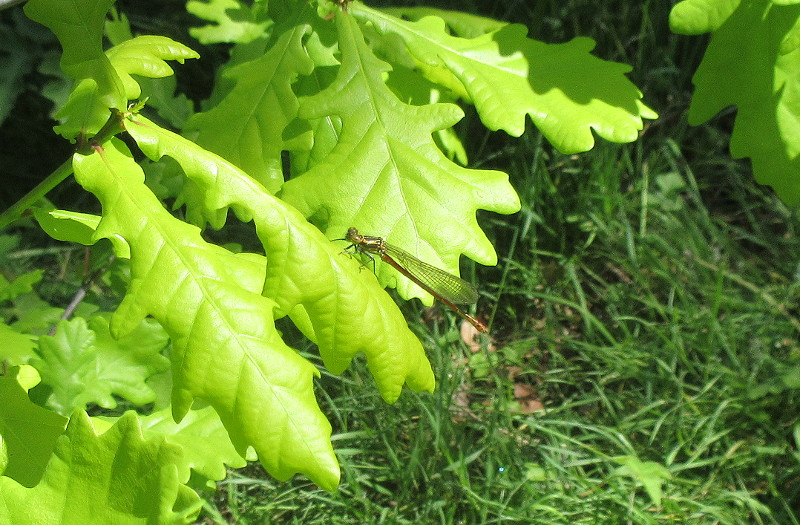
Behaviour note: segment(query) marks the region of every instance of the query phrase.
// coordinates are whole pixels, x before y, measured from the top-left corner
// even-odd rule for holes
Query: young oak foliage
[[[590,55],[595,43],[589,38],[576,38],[564,44],[550,44],[526,38],[527,27],[517,24],[488,25],[487,33],[467,39],[447,33],[445,20],[437,16],[423,16],[419,21],[407,21],[360,4],[354,4],[350,11],[357,20],[372,23],[382,37],[381,45],[392,49],[395,54],[408,57],[414,67],[430,80],[442,85],[474,105],[483,123],[491,130],[501,129],[514,136],[520,136],[525,128],[525,119],[528,114],[542,134],[563,153],[585,152],[594,146],[593,131],[605,139],[616,142],[629,142],[635,140],[643,126],[643,118],[656,118],[656,114],[641,102],[642,93],[623,75],[632,69],[627,65],[605,61]],[[457,24],[466,15],[449,12],[448,20]],[[409,11],[409,15],[423,15],[437,10]],[[395,45],[390,36],[398,37],[404,46]]]
[[[63,121],[54,129],[69,140],[81,134],[93,135],[99,131],[108,118],[109,108],[124,110],[129,100],[137,98],[141,92],[137,81],[132,78],[132,74],[150,78],[166,77],[174,73],[164,60],[176,60],[180,62],[188,58],[198,58],[199,54],[183,45],[163,36],[141,36],[122,43],[106,51],[103,50],[103,26],[106,15],[114,0],[94,0],[80,4],[69,0],[31,0],[25,7],[26,14],[32,19],[47,26],[56,34],[64,50],[61,62],[63,70],[78,82],[65,105],[56,114]]]
[[[0,438],[7,452],[7,459],[4,463],[0,457],[0,486],[7,476],[24,487],[33,487],[40,479],[44,472],[57,439],[63,432],[68,420],[64,417],[33,403],[20,383],[19,379],[21,367],[11,367],[4,375],[0,375],[0,397],[3,401],[0,405]],[[0,487],[0,496],[3,492]]]
[[[170,361],[160,352],[169,341],[162,328],[150,318],[139,324],[130,334],[118,339],[112,337],[109,330],[108,314],[94,316],[88,321],[82,317],[59,321],[54,336],[39,336],[37,356],[31,363],[40,373],[42,380],[53,392],[48,396],[47,405],[66,417],[78,408],[85,409],[90,403],[106,408],[116,408],[118,396],[140,406],[154,401],[157,395],[145,382],[150,376],[168,369]]]
[[[175,462],[178,472],[178,479],[185,483],[191,479],[192,472],[209,480],[217,481],[224,480],[228,474],[226,467],[239,468],[247,466],[247,460],[238,453],[230,440],[229,435],[213,406],[191,409],[179,423],[175,422],[168,404],[163,402],[169,399],[159,399],[156,403],[156,409],[161,402],[166,408],[157,409],[147,415],[139,414],[138,419],[142,434],[146,440],[161,439],[182,449],[183,453]],[[118,421],[119,417],[98,416],[90,418],[98,433],[103,433]]]
[[[246,448],[253,445],[266,469],[280,480],[300,471],[328,490],[337,485],[339,472],[330,441],[331,428],[316,405],[312,385],[317,369],[284,344],[274,328],[273,318],[288,315],[319,348],[326,366],[335,373],[345,370],[356,353],[363,352],[383,398],[394,402],[405,383],[417,390],[434,388],[433,374],[422,347],[379,282],[306,221],[309,217],[323,225],[328,238],[341,237],[350,225],[383,236],[422,259],[457,273],[461,253],[486,264],[496,264],[496,253],[474,219],[478,208],[509,214],[519,209],[519,200],[502,172],[464,169],[443,156],[430,135],[459,121],[464,113],[453,104],[408,105],[387,88],[385,74],[391,66],[375,55],[385,52],[472,103],[489,126],[519,134],[528,113],[559,148],[590,147],[591,129],[612,140],[631,140],[641,127],[639,93],[620,80],[624,68],[588,63],[586,41],[563,46],[557,51],[531,43],[519,27],[445,15],[451,27],[462,22],[460,36],[448,35],[438,17],[408,23],[354,3],[328,21],[304,0],[263,2],[243,11],[236,0],[191,5],[220,24],[202,38],[258,44],[235,49],[231,63],[206,111],[192,119],[190,127],[200,144],[165,130],[142,116],[130,116],[124,125],[140,147],[154,162],[166,155],[176,160],[186,174],[193,197],[187,213],[221,228],[230,208],[244,221],[252,220],[267,255],[235,254],[203,241],[198,229],[170,216],[142,181],[142,172],[123,143],[114,139],[73,160],[77,181],[101,200],[104,213],[92,240],[107,237],[130,248],[132,285],[111,323],[112,334],[124,336],[151,314],[172,337],[173,415],[186,424],[194,399],[203,398],[218,413],[237,450],[216,455],[201,469],[218,478],[224,460],[240,465]],[[156,77],[173,73],[163,60],[196,57],[194,51],[162,37],[135,37],[103,51],[102,25],[113,0],[31,0],[25,12],[55,31],[64,48],[64,68],[79,84],[61,114],[64,120],[58,131],[68,138],[93,135],[107,119],[109,107],[124,111],[129,100],[139,97],[140,85],[132,75]],[[560,98],[556,88],[544,94],[532,88],[574,84],[574,76],[548,77],[553,64],[574,60],[622,94],[615,102],[626,110],[619,114],[600,104],[580,107],[595,91],[577,89]],[[125,415],[108,437],[131,436],[135,456],[138,431]],[[171,482],[146,487],[171,504],[181,487]],[[177,465],[184,481],[190,463],[166,453],[160,473]],[[290,151],[294,179],[283,185],[280,152]],[[379,265],[380,282],[392,284],[397,276]],[[74,440],[91,454],[95,436],[83,433],[87,439]],[[85,427],[82,415],[75,417],[69,440]],[[400,292],[407,297],[422,293],[404,280]],[[557,118],[562,110],[579,125],[570,128]],[[170,432],[164,413],[153,419]],[[288,15],[274,22],[268,16]]]
[[[138,114],[130,118],[127,129],[142,150],[154,160],[166,155],[176,160],[189,178],[199,187],[205,196],[205,206],[215,212],[225,212],[230,206],[242,220],[253,220],[267,257],[264,295],[277,302],[276,318],[288,315],[309,338],[317,343],[326,367],[338,374],[347,367],[355,354],[363,352],[382,395],[389,402],[396,400],[405,382],[414,390],[433,390],[433,374],[420,342],[408,328],[405,320],[390,297],[384,293],[370,274],[362,271],[356,261],[340,252],[342,247],[331,243],[296,210],[270,194],[264,188],[226,160],[201,148],[187,139],[159,127]]]
[[[316,368],[283,343],[273,324],[274,301],[261,295],[263,264],[245,255],[237,255],[203,240],[198,229],[172,217],[143,183],[143,173],[123,144],[115,138],[87,156],[76,154],[73,161],[77,182],[96,195],[103,205],[103,216],[94,238],[119,235],[129,243],[131,254],[131,286],[112,320],[112,333],[118,337],[126,334],[150,314],[166,329],[172,340],[173,414],[178,422],[187,412],[195,398],[203,398],[216,409],[240,455],[252,445],[266,469],[278,479],[285,479],[300,471],[323,487],[332,488],[338,483],[339,469],[329,439],[331,426],[319,410],[313,394],[312,380],[318,373]]]
[[[78,410],[70,419],[66,432],[58,438],[52,455],[40,483],[30,489],[5,476],[0,476],[0,523],[12,523],[16,525],[43,525],[89,523],[111,523],[123,525],[139,525],[143,523],[176,524],[188,523],[199,511],[201,501],[195,492],[179,480],[176,464],[180,459],[180,449],[159,439],[144,440],[135,413],[129,412],[102,435],[98,435],[86,413]]]
[[[390,66],[376,58],[365,42],[356,20],[348,14],[338,12],[336,19],[341,65],[334,83],[320,94],[300,100],[299,118],[314,120],[334,115],[342,120],[341,134],[331,152],[308,171],[284,184],[280,197],[295,206],[307,217],[325,216],[325,234],[331,237],[341,237],[349,226],[356,226],[366,233],[378,232],[389,241],[421,259],[457,274],[460,253],[485,264],[497,264],[494,249],[478,225],[475,215],[478,208],[504,213],[513,213],[519,209],[519,201],[505,174],[497,171],[466,169],[450,161],[433,141],[432,132],[451,126],[463,117],[463,110],[452,104],[409,105],[400,101],[386,85],[382,75]],[[407,279],[397,279],[395,271],[380,264],[376,269],[382,283],[397,286],[403,297],[430,297]]]
[[[124,87],[120,78],[103,49],[103,22],[109,9],[116,0],[92,0],[84,2],[76,2],[72,0],[32,0],[24,6],[25,13],[32,19],[50,28],[62,44],[63,52],[61,60],[62,70],[74,80],[90,79],[100,103],[104,105],[105,111],[109,108],[124,109],[127,100]]]
[[[703,123],[728,106],[735,105],[737,109],[736,123],[731,134],[730,150],[734,158],[751,157],[755,181],[772,186],[784,201],[792,205],[800,203],[800,122],[798,116],[800,105],[800,78],[797,73],[800,69],[800,6],[795,2],[773,2],[766,0],[735,2],[686,0],[676,5],[670,14],[670,26],[674,32],[684,34],[713,33],[711,41],[693,79],[696,88],[689,110],[689,121],[693,126]]]
[[[233,89],[220,103],[207,112],[196,114],[188,123],[187,130],[198,130],[197,144],[226,158],[275,194],[283,182],[281,151],[285,149],[282,136],[284,128],[296,116],[298,103],[291,86],[298,75],[307,75],[312,72],[314,65],[301,45],[301,40],[309,31],[309,25],[296,25],[280,35],[272,47],[261,57],[236,66],[225,72],[225,79],[234,83]]]

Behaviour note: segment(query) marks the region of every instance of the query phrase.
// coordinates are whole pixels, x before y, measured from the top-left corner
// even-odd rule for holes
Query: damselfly
[[[473,325],[479,332],[487,332],[489,328],[485,324],[473,316],[461,310],[457,305],[474,304],[478,299],[478,292],[472,284],[458,277],[425,262],[405,251],[388,243],[381,237],[368,236],[360,234],[356,228],[352,227],[347,230],[346,238],[336,240],[345,240],[351,243],[350,247],[358,253],[362,253],[373,259],[372,254],[379,256],[381,260],[389,264],[402,274]]]

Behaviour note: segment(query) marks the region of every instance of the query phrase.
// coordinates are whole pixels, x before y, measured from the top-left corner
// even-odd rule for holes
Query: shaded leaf
[[[78,80],[65,104],[55,115],[64,121],[53,129],[70,140],[81,133],[93,134],[99,130],[108,117],[109,108],[124,109],[127,103],[123,82],[103,50],[103,30],[105,17],[114,0],[89,0],[81,3],[70,0],[32,0],[25,5],[24,10],[30,18],[46,26],[56,35],[63,49],[60,65],[63,71],[73,79]]]
[[[78,408],[84,408],[90,403],[95,403],[105,408],[115,408],[117,403],[113,396],[117,395],[140,406],[155,400],[155,394],[145,383],[148,377],[168,368],[168,360],[159,353],[168,341],[163,329],[151,320],[143,322],[131,332],[118,340],[113,339],[110,334],[107,319],[98,316],[91,319],[89,326],[83,318],[60,322],[54,336],[43,336],[39,338],[38,358],[31,363],[39,370],[43,382],[53,389],[47,403],[64,416]]]
[[[0,25],[0,60],[2,64],[0,71],[0,124],[2,124],[15,105],[17,98],[25,87],[25,76],[29,74],[36,62],[36,56],[30,52],[29,47],[19,42],[20,36],[10,24],[6,23]]]
[[[693,79],[696,89],[689,111],[689,122],[695,126],[706,121],[725,108],[734,104],[738,110],[730,147],[733,158],[751,157],[756,182],[773,186],[778,195],[790,205],[800,202],[800,126],[800,103],[800,48],[786,40],[797,33],[800,16],[800,5],[780,6],[765,0],[750,2],[719,2],[689,0],[676,5],[669,19],[673,31],[691,34],[713,31],[713,36],[705,55]]]
[[[24,333],[20,333],[4,323],[0,323],[0,356],[0,361],[8,365],[20,365],[28,362],[29,359],[35,355],[34,350],[36,337],[30,334]]]
[[[31,364],[38,370],[44,383],[54,389],[47,403],[62,415],[67,416],[74,407],[84,408],[88,401],[80,398],[87,388],[87,382],[95,378],[90,376],[96,356],[95,334],[88,328],[84,319],[78,318],[72,321],[60,321],[54,336],[40,336],[37,352],[38,358],[33,360]]]
[[[341,121],[332,114],[318,119],[297,119],[291,122],[284,131],[285,147],[289,150],[291,162],[290,167],[292,178],[303,173],[326,157],[338,142],[341,129]],[[304,48],[314,65],[313,71],[308,75],[299,77],[293,88],[298,97],[314,95],[326,88],[334,81],[340,65],[338,58],[338,48],[336,41],[335,25],[315,17],[310,22],[312,30],[304,43]]]
[[[456,102],[440,90],[439,86],[430,82],[412,70],[395,64],[386,79],[387,85],[393,90],[400,100],[413,105],[423,105],[441,102]],[[448,159],[457,161],[461,165],[465,167],[468,163],[467,153],[458,135],[452,127],[438,130],[433,133],[437,144],[446,155]]]
[[[213,0],[205,1],[191,0],[186,3],[186,10],[197,17],[214,23],[199,27],[193,27],[189,29],[190,35],[204,44],[219,43],[248,43],[262,36],[272,24],[267,15],[266,2],[256,3],[252,6],[247,6],[236,0]]]
[[[126,101],[121,81],[103,50],[102,44],[104,20],[114,0],[90,0],[79,2],[72,0],[32,0],[24,6],[25,13],[32,19],[46,26],[56,35],[63,48],[61,67],[73,80],[92,79],[96,85],[99,99],[108,107],[124,109]]]
[[[33,289],[33,285],[37,284],[42,278],[43,274],[43,270],[33,270],[33,271],[17,276],[13,281],[9,282],[4,275],[0,275],[0,302],[12,300],[23,294],[30,293]]]
[[[196,493],[179,482],[176,464],[180,461],[180,449],[161,440],[144,441],[134,413],[129,412],[110,429],[98,436],[85,412],[77,412],[71,419],[66,431],[57,442],[53,455],[39,484],[32,488],[27,488],[6,477],[0,477],[0,522],[18,525],[51,525],[61,523],[112,523],[120,525],[153,523],[180,524],[190,522],[199,512],[201,503]]]
[[[175,423],[169,410],[162,410],[140,418],[143,433],[147,439],[161,435],[167,442],[181,447],[184,455],[178,465],[181,481],[189,480],[189,467],[208,479],[218,481],[227,477],[226,467],[239,468],[245,466],[247,462],[235,449],[216,411],[211,406],[196,410],[190,410],[180,423]]]
[[[38,483],[50,458],[57,437],[61,435],[67,423],[67,419],[32,403],[27,393],[19,383],[17,377],[20,371],[20,367],[12,367],[7,374],[0,376],[0,435],[7,450],[7,466],[3,474],[24,486],[31,487]],[[0,488],[4,479],[0,477]],[[0,515],[2,515],[2,505],[0,505]]]
[[[247,461],[237,453],[216,411],[210,405],[200,409],[191,409],[179,424],[173,420],[170,409],[166,408],[138,418],[145,439],[163,438],[165,442],[179,447],[182,451],[182,455],[177,464],[180,482],[187,482],[190,478],[190,469],[209,480],[218,481],[224,479],[227,475],[226,465],[233,468],[239,468],[246,465]],[[120,418],[102,417],[93,418],[93,424],[98,431],[103,432],[114,424]]]
[[[53,238],[62,241],[82,244],[87,246],[94,245],[96,241],[94,234],[101,220],[99,215],[76,212],[68,210],[34,208],[34,216],[41,228]],[[117,258],[126,259],[130,258],[130,249],[126,241],[117,235],[110,239],[114,254]]]
[[[64,311],[63,308],[52,307],[35,293],[31,292],[18,296],[14,301],[7,313],[17,319],[10,324],[13,329],[21,333],[41,334],[47,332],[53,324],[59,320]]]
[[[63,121],[53,129],[70,140],[80,134],[92,135],[99,131],[109,117],[109,108],[124,110],[129,99],[138,97],[140,93],[139,84],[130,76],[134,74],[149,77],[162,77],[173,73],[164,60],[181,60],[199,57],[194,51],[166,37],[154,36],[143,36],[121,43],[104,53],[103,46],[103,34],[105,17],[114,0],[91,0],[84,2],[75,2],[71,0],[34,0],[25,5],[25,11],[28,16],[50,28],[57,36],[63,48],[61,66],[65,72],[78,81],[65,104],[55,115]]]
[[[34,210],[34,216],[40,226],[48,235],[57,240],[67,242],[73,242],[89,246],[94,243],[92,237],[101,217],[96,215],[69,211],[68,210],[44,209],[39,208]]]

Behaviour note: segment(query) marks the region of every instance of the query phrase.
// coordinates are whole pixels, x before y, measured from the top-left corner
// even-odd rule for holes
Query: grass
[[[340,377],[323,373],[317,396],[334,427],[334,443],[343,469],[339,492],[324,493],[301,477],[278,483],[253,464],[203,493],[206,503],[199,523],[405,524],[579,523],[625,524],[800,524],[800,399],[800,360],[798,298],[798,217],[769,191],[754,184],[748,164],[731,160],[727,150],[732,113],[698,129],[685,123],[692,71],[701,57],[699,40],[671,35],[666,28],[668,6],[652,3],[536,2],[495,2],[459,2],[448,6],[527,23],[533,37],[554,42],[585,34],[598,40],[597,56],[633,64],[632,78],[661,115],[634,145],[600,143],[585,155],[564,156],[553,150],[533,129],[518,139],[484,132],[473,114],[460,124],[474,166],[507,170],[523,202],[522,212],[508,218],[484,213],[480,219],[501,257],[497,268],[466,268],[481,284],[480,312],[492,317],[492,332],[476,349],[462,340],[448,311],[424,311],[414,303],[402,305],[426,348],[438,377],[434,394],[404,393],[394,406],[384,404],[362,362]],[[322,368],[315,350],[298,339],[292,343]]]

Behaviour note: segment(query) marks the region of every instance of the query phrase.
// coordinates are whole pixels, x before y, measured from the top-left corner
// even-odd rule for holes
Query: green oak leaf
[[[187,59],[199,58],[199,54],[186,46],[166,37],[160,36],[147,35],[145,36],[138,36],[120,43],[109,49],[106,54],[120,77],[125,89],[125,95],[128,100],[137,99],[141,94],[141,89],[138,83],[131,75],[136,75],[147,78],[161,78],[173,75],[173,69],[167,64],[166,60],[174,60],[180,63]]]
[[[247,463],[245,459],[237,453],[216,411],[211,407],[190,410],[180,423],[175,423],[168,408],[140,418],[142,432],[146,438],[163,437],[166,442],[183,448],[183,457],[178,464],[180,480],[188,481],[190,468],[210,480],[220,481],[227,476],[226,465],[233,468],[244,467]]]
[[[29,364],[19,365],[17,376],[17,380],[24,390],[29,391],[41,383],[41,377],[38,371]]]
[[[395,64],[393,68],[389,73],[386,79],[386,83],[401,100],[413,105],[422,105],[440,102],[456,102],[442,92],[438,86],[428,81],[413,70]],[[453,128],[445,128],[436,131],[433,136],[438,145],[450,160],[455,160],[461,165],[465,167],[468,163],[467,153],[460,138]]]
[[[139,97],[141,89],[131,75],[137,75],[150,78],[164,77],[172,74],[172,70],[165,61],[199,57],[196,52],[168,38],[159,36],[142,36],[121,43],[104,52],[103,47],[103,34],[106,15],[114,0],[90,0],[83,2],[75,2],[71,0],[33,0],[25,6],[26,15],[45,25],[55,33],[63,48],[61,64],[64,71],[78,81],[64,105],[55,115],[62,122],[53,129],[66,138],[72,139],[80,134],[92,135],[98,132],[109,118],[109,107],[122,111],[126,108],[128,100]]]
[[[183,453],[177,464],[180,482],[188,482],[192,470],[209,480],[218,481],[224,479],[227,475],[226,465],[233,468],[241,468],[247,464],[247,460],[238,454],[229,437],[222,422],[213,407],[207,406],[203,408],[190,410],[179,424],[175,422],[168,407],[138,418],[145,439],[163,438],[167,443],[180,447]],[[101,432],[112,426],[119,418],[99,416],[92,419],[95,428]]]
[[[179,481],[177,465],[180,461],[180,449],[159,439],[144,440],[135,413],[129,412],[103,434],[98,436],[85,412],[76,412],[72,417],[65,433],[58,439],[51,459],[40,482],[32,488],[27,488],[6,477],[0,477],[0,523],[13,523],[17,525],[39,525],[91,523],[143,525],[150,523],[178,524],[190,522],[200,511],[201,501],[195,492]]]
[[[643,126],[642,118],[655,118],[656,114],[641,102],[641,93],[624,75],[631,66],[604,61],[591,55],[594,42],[587,38],[577,38],[564,44],[548,44],[526,38],[527,27],[517,24],[510,24],[473,38],[462,38],[448,34],[444,20],[436,16],[429,16],[417,21],[406,21],[358,4],[350,10],[356,18],[373,24],[379,33],[400,38],[424,75],[433,82],[440,83],[475,106],[484,125],[493,130],[502,129],[514,136],[520,136],[524,131],[527,114],[546,138],[563,153],[574,153],[590,150],[594,144],[593,131],[601,137],[614,142],[630,142],[635,140]]]
[[[669,19],[671,29],[675,32],[688,35],[698,35],[719,29],[741,4],[742,0],[685,0],[676,4],[670,12]]]
[[[0,433],[7,449],[7,465],[3,475],[13,479],[24,487],[32,487],[38,483],[49,460],[57,438],[63,433],[67,419],[37,405],[30,400],[27,393],[18,381],[19,367],[13,367],[5,374],[0,377]],[[0,488],[0,499],[3,492]],[[0,487],[3,482],[0,477]]]
[[[102,44],[104,20],[115,0],[89,0],[78,2],[71,0],[32,0],[25,5],[24,10],[27,16],[49,28],[57,37],[63,48],[61,67],[70,77],[77,80],[92,79],[97,87],[97,96],[106,106],[121,110],[125,108],[126,102],[122,82],[103,49]]]
[[[88,401],[80,399],[81,394],[87,389],[95,377],[91,374],[96,357],[96,349],[94,348],[95,334],[88,328],[84,319],[78,318],[72,321],[60,321],[53,336],[46,335],[40,336],[37,352],[38,357],[30,363],[39,371],[43,383],[54,389],[47,403],[60,414],[67,416],[75,406],[83,408]]]
[[[131,248],[131,286],[112,320],[112,333],[116,338],[127,334],[150,314],[164,327],[172,339],[173,413],[178,422],[186,415],[196,397],[203,398],[218,412],[240,456],[252,445],[266,470],[281,481],[300,471],[328,490],[337,485],[340,472],[330,442],[331,427],[315,403],[312,379],[319,374],[315,367],[282,342],[273,322],[274,302],[260,294],[264,278],[264,260],[249,254],[235,254],[203,240],[197,228],[173,218],[143,183],[144,175],[123,143],[114,138],[88,156],[77,154],[73,158],[76,180],[100,199],[104,214],[95,236],[99,238],[121,235]],[[199,164],[195,151],[204,151],[195,145],[189,154]]]
[[[263,294],[277,302],[276,316],[289,315],[307,336],[318,344],[325,365],[334,373],[342,373],[356,354],[363,352],[383,398],[392,403],[398,398],[405,382],[414,390],[434,390],[434,376],[420,342],[408,328],[404,318],[394,302],[380,287],[371,272],[364,272],[356,261],[341,252],[341,246],[331,243],[296,210],[274,196],[230,163],[180,136],[156,126],[140,115],[131,117],[127,130],[152,161],[167,155],[176,160],[186,174],[202,190],[207,208],[225,215],[230,206],[242,220],[253,220],[269,262],[260,261],[261,272],[266,265],[266,279],[263,284]]]
[[[472,38],[501,29],[507,23],[492,18],[484,17],[461,11],[449,10],[427,7],[391,7],[380,9],[383,12],[399,18],[417,20],[430,16],[434,16],[443,19],[454,35],[465,38]]]
[[[94,134],[99,130],[107,119],[111,107],[122,111],[127,103],[123,82],[103,49],[103,31],[105,16],[115,0],[89,0],[81,3],[71,0],[32,0],[25,5],[24,10],[27,16],[49,28],[58,38],[63,50],[61,61],[61,69],[77,82],[63,107],[55,114],[62,122],[53,129],[66,138],[72,139],[81,133]]]
[[[42,375],[42,382],[49,385],[53,391],[47,403],[62,415],[67,415],[77,408],[85,408],[88,403],[95,403],[105,408],[115,408],[118,404],[112,395],[117,395],[141,406],[155,400],[155,394],[145,383],[147,378],[168,368],[168,360],[159,353],[169,341],[161,326],[151,320],[143,322],[133,332],[118,340],[113,339],[110,334],[107,319],[101,316],[95,316],[88,323],[82,318],[60,322],[54,336],[43,336],[39,338],[39,358],[32,362]]]
[[[233,89],[211,110],[196,115],[188,122],[187,131],[197,131],[196,143],[232,162],[273,192],[277,191],[283,182],[281,155],[283,129],[297,115],[298,101],[290,86],[298,76],[310,74],[314,65],[302,46],[302,40],[309,30],[309,25],[296,25],[280,35],[272,47],[261,57],[238,65],[226,71],[225,78],[234,84]]]
[[[16,319],[10,325],[16,331],[23,333],[39,334],[46,333],[60,318],[64,312],[63,308],[52,307],[50,304],[40,298],[35,292],[31,292],[16,297],[6,313]]]
[[[29,359],[35,355],[34,352],[36,336],[29,334],[19,332],[6,324],[0,322],[0,362],[13,366],[27,363]]]
[[[453,104],[408,105],[400,101],[382,79],[389,66],[375,57],[367,46],[353,17],[339,13],[336,17],[342,64],[335,82],[324,91],[301,102],[300,118],[317,119],[333,115],[342,120],[340,140],[330,153],[309,171],[285,184],[280,195],[307,216],[321,222],[328,237],[343,237],[348,227],[355,226],[365,234],[378,235],[425,261],[457,274],[460,253],[484,264],[497,264],[494,249],[479,227],[475,215],[478,208],[511,214],[519,209],[519,201],[505,174],[497,171],[465,169],[450,161],[437,146],[431,135],[434,131],[449,127],[462,118],[463,112]],[[386,264],[376,268],[381,282],[390,286],[397,285],[402,296],[432,298]]]
[[[53,128],[55,132],[68,139],[73,139],[80,134],[91,136],[98,132],[106,122],[109,114],[107,106],[102,102],[99,88],[95,79],[83,79],[74,86],[63,106],[56,111],[54,116],[61,122]]]
[[[39,225],[48,235],[57,240],[67,242],[74,242],[88,246],[93,244],[92,236],[101,218],[96,215],[64,210],[36,208],[34,212],[34,216]]]
[[[110,10],[104,24],[104,33],[110,42],[112,46],[133,38],[129,20],[125,14],[118,11],[117,7],[113,6]]]
[[[43,274],[43,270],[36,270],[16,276],[13,281],[9,282],[5,276],[0,274],[0,302],[9,301],[23,294],[30,293],[33,289],[33,285],[37,284],[42,278]]]
[[[141,77],[137,79],[141,92],[141,97],[147,99],[147,107],[156,109],[159,115],[175,128],[183,128],[187,120],[194,112],[194,103],[183,94],[175,94],[177,83],[176,77],[171,74],[157,78]],[[107,20],[105,26],[105,32],[113,46],[133,39],[129,21],[125,14],[120,14],[113,8],[111,14],[111,19]],[[185,51],[194,52],[185,47]],[[158,65],[162,70],[164,65]],[[145,55],[149,52],[145,49]],[[150,60],[154,59],[151,55]]]
[[[297,119],[290,123],[284,131],[285,147],[289,150],[291,177],[295,177],[303,173],[330,153],[338,141],[341,130],[341,120],[332,115],[317,119]],[[333,82],[339,69],[338,50],[336,43],[335,25],[316,17],[311,20],[312,31],[303,45],[315,68],[309,75],[299,77],[293,88],[298,97],[317,94]]]
[[[94,233],[101,220],[100,216],[67,210],[35,208],[34,213],[35,218],[44,231],[53,238],[61,241],[79,243],[87,246],[95,244]],[[110,239],[116,257],[126,259],[130,258],[130,249],[125,240],[117,236]]]
[[[750,157],[756,181],[771,186],[784,201],[793,205],[800,202],[800,123],[800,78],[797,73],[800,69],[800,48],[791,42],[796,39],[800,17],[800,5],[781,6],[766,0],[749,2],[705,1],[688,0],[675,6],[670,17],[671,28],[674,32],[689,34],[713,31],[711,42],[693,80],[696,88],[689,111],[689,124],[697,125],[709,119],[725,107],[735,105],[738,111],[729,149],[734,158]]]
[[[247,43],[263,36],[272,24],[267,15],[267,2],[257,3],[249,7],[236,0],[213,0],[205,1],[191,0],[186,3],[186,10],[197,17],[215,23],[189,29],[189,34],[203,44],[222,43]]]

